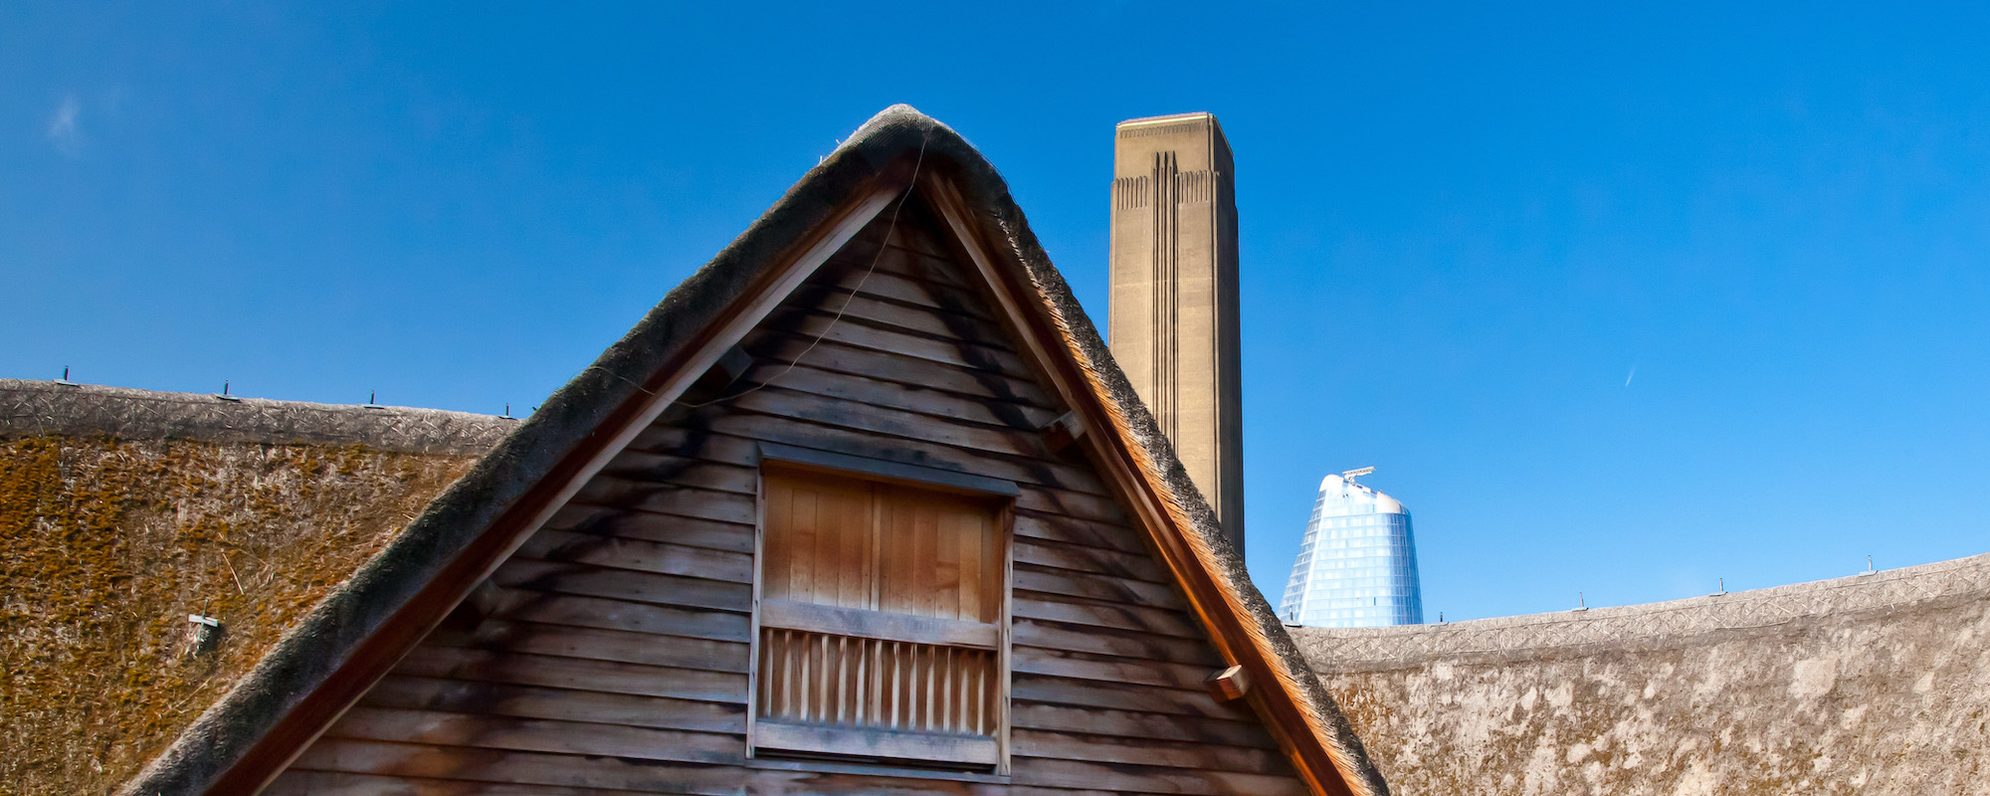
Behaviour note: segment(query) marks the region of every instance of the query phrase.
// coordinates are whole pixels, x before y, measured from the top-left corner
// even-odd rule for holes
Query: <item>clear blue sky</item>
[[[1473,617],[1632,602],[1831,576],[1990,550],[1990,20],[1977,8],[1738,4],[1330,5],[1252,15],[1134,3],[1010,6],[589,7],[557,11],[514,5],[18,4],[0,6],[0,376],[50,378],[67,364],[83,382],[170,389],[340,402],[364,400],[485,412],[536,404],[742,229],[847,132],[890,102],[909,102],[959,129],[1001,168],[1046,246],[1096,318],[1104,315],[1111,126],[1125,117],[1203,109],[1218,113],[1236,150],[1242,233],[1248,517],[1253,575],[1277,599],[1320,475],[1364,464],[1415,512],[1429,616]]]

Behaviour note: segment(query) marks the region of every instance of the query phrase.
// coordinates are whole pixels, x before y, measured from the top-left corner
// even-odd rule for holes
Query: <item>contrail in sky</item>
[[[1624,387],[1629,387],[1635,376],[1637,371],[1637,366],[1634,364],[1631,368],[1624,382]]]

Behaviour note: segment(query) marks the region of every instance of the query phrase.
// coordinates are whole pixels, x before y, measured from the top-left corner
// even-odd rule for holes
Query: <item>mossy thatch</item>
[[[236,681],[316,602],[386,543],[442,489],[468,469],[475,455],[388,452],[360,446],[280,445],[189,440],[122,440],[43,435],[0,440],[0,622],[0,673],[0,790],[29,794],[104,793],[118,787]],[[188,615],[198,613],[218,618],[223,630],[218,646],[194,652]]]

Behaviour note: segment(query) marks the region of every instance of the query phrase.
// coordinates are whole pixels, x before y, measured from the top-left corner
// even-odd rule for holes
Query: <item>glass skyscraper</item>
[[[1369,627],[1422,623],[1421,593],[1409,512],[1399,501],[1353,480],[1374,468],[1326,476],[1321,485],[1279,611],[1286,624],[1322,627]]]

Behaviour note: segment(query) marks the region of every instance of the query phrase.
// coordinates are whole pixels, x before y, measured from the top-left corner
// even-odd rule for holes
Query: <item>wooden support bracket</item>
[[[1044,426],[1041,430],[1045,437],[1045,444],[1051,453],[1058,453],[1084,436],[1085,430],[1081,420],[1077,416],[1075,412],[1068,412]]]
[[[1205,685],[1211,694],[1220,702],[1231,702],[1239,699],[1246,695],[1250,687],[1248,675],[1240,665],[1234,665],[1212,674],[1204,680]]]

